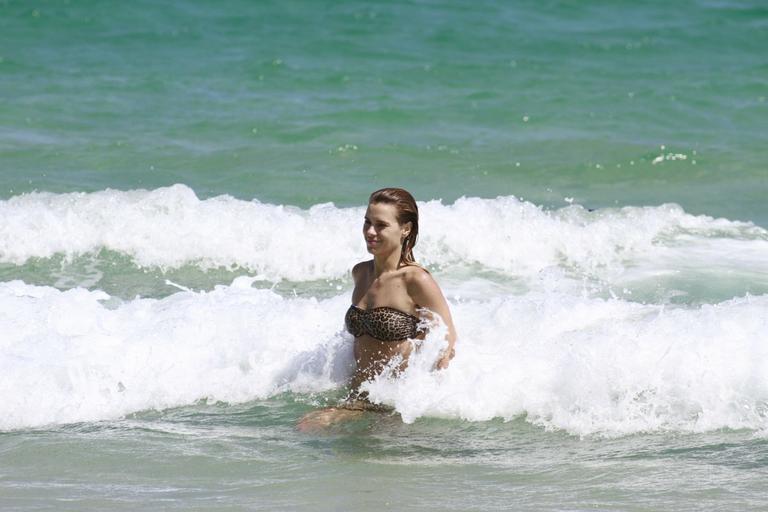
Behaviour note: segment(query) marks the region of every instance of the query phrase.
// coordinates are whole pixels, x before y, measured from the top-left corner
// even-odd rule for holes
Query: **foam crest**
[[[329,203],[306,209],[239,200],[226,195],[200,200],[188,186],[177,185],[149,191],[142,190],[60,194],[29,193],[0,202],[0,262],[22,264],[32,258],[49,258],[59,253],[71,257],[107,249],[130,256],[138,266],[170,269],[192,264],[203,268],[242,267],[274,281],[284,279],[298,281],[344,277],[353,263],[367,257],[360,234],[363,207],[339,208]],[[575,273],[610,277],[640,263],[652,266],[658,255],[668,261],[687,261],[687,248],[707,245],[706,262],[738,253],[763,254],[768,248],[768,232],[752,224],[690,215],[675,205],[607,209],[591,212],[575,204],[552,212],[514,197],[499,197],[495,199],[461,198],[449,206],[439,201],[420,203],[422,226],[416,253],[421,262],[434,266],[473,265],[514,275],[533,276],[546,268],[559,267]],[[755,266],[759,272],[766,270],[765,258],[737,263]]]
[[[478,421],[523,416],[535,424],[579,434],[617,435],[644,431],[701,431],[724,428],[768,429],[768,295],[743,297],[712,305],[674,308],[545,292],[531,292],[522,297],[498,296],[489,300],[453,303],[452,310],[459,334],[456,357],[447,371],[431,371],[437,353],[444,345],[437,329],[430,334],[399,379],[381,378],[367,385],[373,399],[393,405],[407,422],[426,416]],[[233,403],[268,398],[283,392],[312,393],[342,388],[352,370],[351,336],[343,331],[342,317],[350,299],[347,294],[325,300],[282,297],[268,290],[251,288],[252,278],[244,277],[206,293],[182,291],[162,299],[136,299],[120,303],[103,292],[78,289],[64,291],[12,281],[0,285],[0,430],[116,418],[137,411],[182,406],[205,398]]]
[[[339,209],[330,204],[319,204],[307,210],[286,206],[239,200],[225,195],[200,201],[191,189],[182,184],[150,191],[141,190],[59,194],[29,193],[0,202],[0,261],[21,264],[31,258],[49,258],[56,254],[72,256],[96,252],[103,248],[129,255],[138,265],[148,267],[176,268],[191,264],[206,268],[239,266],[264,274],[272,280],[286,279],[299,280],[344,275],[364,249],[359,228],[362,209]]]
[[[490,200],[477,198],[460,198],[451,207],[432,200],[422,207],[425,238],[419,248],[425,260],[437,264],[461,260],[481,263],[488,267],[522,275],[533,274],[554,266],[577,269],[589,273],[609,274],[613,271],[623,270],[626,264],[638,260],[650,260],[659,252],[684,253],[689,244],[707,240],[714,253],[728,254],[733,241],[747,241],[744,245],[755,244],[762,250],[768,250],[768,232],[752,224],[686,214],[679,206],[671,204],[654,207],[629,207],[588,211],[577,204],[553,211],[546,211],[535,205],[509,196]]]

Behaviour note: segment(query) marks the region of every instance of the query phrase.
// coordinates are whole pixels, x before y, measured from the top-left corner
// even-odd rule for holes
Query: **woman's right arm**
[[[356,305],[362,298],[364,291],[363,287],[364,277],[366,273],[366,267],[368,262],[359,262],[351,269],[354,285],[351,301],[351,303]]]

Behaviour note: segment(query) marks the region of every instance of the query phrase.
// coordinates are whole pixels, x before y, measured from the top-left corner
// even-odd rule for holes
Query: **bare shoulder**
[[[418,291],[423,291],[438,288],[438,285],[428,270],[418,265],[409,265],[403,269],[404,280],[409,290]]]
[[[373,260],[369,260],[360,262],[354,265],[352,269],[352,275],[354,280],[357,281],[365,276],[369,273],[371,269],[373,264]]]
[[[430,273],[422,267],[418,266],[412,266],[405,272],[405,281],[408,293],[414,302],[418,307],[422,307],[434,312],[441,316],[451,326],[450,313],[448,305],[438,284]]]
[[[407,278],[412,279],[418,278],[421,276],[431,276],[428,270],[420,265],[416,264],[409,264],[401,267],[402,271]]]

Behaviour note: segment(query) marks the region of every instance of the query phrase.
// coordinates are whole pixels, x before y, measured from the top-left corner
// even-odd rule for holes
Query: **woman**
[[[413,251],[418,233],[418,208],[411,194],[401,188],[384,188],[371,194],[363,225],[363,234],[368,252],[373,255],[373,259],[356,264],[352,270],[354,285],[352,304],[346,313],[345,322],[348,331],[355,336],[354,349],[356,369],[350,383],[351,390],[347,401],[339,407],[310,413],[301,420],[298,427],[306,431],[360,415],[363,410],[377,409],[360,390],[361,383],[376,377],[396,358],[400,361],[397,370],[404,369],[413,347],[411,339],[423,339],[425,333],[419,329],[420,318],[432,319],[437,314],[446,326],[448,346],[441,354],[436,363],[436,369],[445,369],[453,357],[456,335],[448,305],[439,287],[429,272],[414,261]]]

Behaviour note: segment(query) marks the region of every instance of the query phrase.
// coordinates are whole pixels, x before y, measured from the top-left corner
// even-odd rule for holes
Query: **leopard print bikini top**
[[[356,337],[367,334],[381,341],[398,341],[416,337],[420,332],[418,328],[419,318],[390,307],[379,307],[364,309],[351,305],[345,316],[345,322],[347,330]]]

